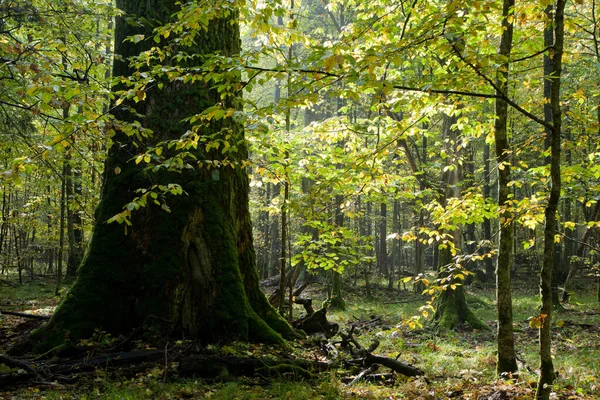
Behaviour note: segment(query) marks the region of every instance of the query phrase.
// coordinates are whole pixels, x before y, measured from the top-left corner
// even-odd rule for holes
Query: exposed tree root
[[[302,359],[295,359],[285,360],[269,358],[250,358],[230,356],[198,355],[193,355],[181,358],[179,366],[179,376],[193,376],[205,378],[226,378],[230,376],[250,376],[257,375],[270,378],[286,376],[296,378],[309,378],[313,376],[311,371],[320,372],[332,368],[333,364]]]
[[[50,316],[38,315],[19,312],[11,311],[0,310],[0,314],[10,315],[22,317],[27,318],[42,320],[46,320],[50,319]]]

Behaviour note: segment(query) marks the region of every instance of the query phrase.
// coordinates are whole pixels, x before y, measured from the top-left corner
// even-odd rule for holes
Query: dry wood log
[[[329,338],[334,336],[339,330],[339,324],[328,321],[326,316],[327,308],[323,306],[323,308],[315,312],[311,315],[308,315],[301,319],[293,322],[292,324],[294,328],[302,330],[308,334],[323,333]]]
[[[297,289],[295,289],[292,295],[294,298],[299,297],[306,288],[311,284],[320,282],[313,280],[308,279],[304,281]],[[269,301],[276,309],[279,305],[279,287],[269,296]],[[279,275],[267,281],[263,281],[267,287],[275,283],[279,286]],[[292,277],[292,272],[291,270],[286,279],[286,288],[289,288]],[[293,285],[297,284],[293,281]]]
[[[367,375],[373,374],[378,368],[377,364],[373,364],[366,369],[364,370],[360,373],[349,383],[347,384],[350,386],[362,380]]]
[[[312,299],[294,298],[294,303],[299,304],[303,306],[307,314],[307,316],[313,315],[315,311],[314,310],[312,306]]]
[[[392,358],[374,355],[368,352],[365,359],[365,365],[378,364],[389,368],[396,372],[400,373],[408,377],[419,376],[423,376],[424,372],[420,369],[409,364],[392,359]]]
[[[354,328],[353,326],[349,333],[344,335],[343,331],[339,333],[342,338],[342,346],[348,347],[351,355],[357,359],[350,361],[355,364],[362,363],[362,365],[368,368],[375,364],[381,365],[409,377],[419,376],[423,376],[424,372],[420,369],[411,365],[391,358],[372,354],[380,344],[376,339],[366,350],[353,336]]]
[[[333,344],[326,340],[322,340],[318,343],[321,349],[326,355],[328,357],[334,360],[338,358],[339,354],[338,350],[336,348]]]

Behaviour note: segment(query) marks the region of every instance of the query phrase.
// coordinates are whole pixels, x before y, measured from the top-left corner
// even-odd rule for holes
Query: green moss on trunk
[[[438,299],[435,316],[435,320],[439,329],[456,329],[462,324],[466,324],[470,326],[474,329],[489,331],[490,327],[482,321],[471,311],[466,302],[463,286],[459,286],[454,290],[449,289],[441,293]]]
[[[437,300],[436,309],[434,320],[438,328],[443,329],[456,329],[462,324],[467,324],[474,329],[489,331],[490,327],[480,320],[470,309],[467,304],[464,289],[462,282],[455,282],[458,283],[455,290],[448,286],[446,290],[442,291]],[[450,265],[452,261],[452,256],[449,249],[441,249],[439,253],[439,263],[441,266]],[[442,268],[440,274],[447,274]]]
[[[258,285],[248,206],[248,173],[241,167],[221,169],[218,180],[206,169],[186,170],[180,173],[167,172],[151,173],[129,160],[141,149],[164,140],[177,139],[192,127],[181,121],[219,102],[231,102],[225,107],[231,107],[235,99],[223,99],[221,94],[202,85],[185,85],[171,82],[162,89],[148,89],[146,102],[128,104],[145,118],[135,117],[124,108],[115,108],[115,118],[124,121],[137,120],[155,133],[152,138],[132,138],[118,131],[106,161],[101,201],[96,211],[96,223],[90,245],[76,282],[48,324],[32,334],[24,347],[43,352],[68,340],[76,342],[100,329],[116,335],[148,324],[165,335],[185,334],[207,341],[242,340],[283,343],[283,338],[296,336],[293,330],[271,307]],[[134,213],[126,235],[123,226],[106,222],[135,196],[135,189],[176,182],[186,191],[184,195],[168,198],[171,214],[152,204]],[[211,21],[208,29],[189,52],[206,55],[217,51],[225,55],[236,55],[240,48],[237,14]],[[164,0],[120,0],[117,5],[130,15],[141,15],[150,20],[166,21],[177,10],[175,3]],[[204,129],[205,134],[230,135],[229,141],[237,145],[238,151],[228,153],[229,161],[240,162],[247,158],[243,129],[229,118]],[[129,26],[122,17],[116,25],[116,53],[126,58],[143,50],[143,44],[121,43],[122,38],[139,33],[149,34],[147,28]],[[196,158],[218,160],[224,156],[218,151],[207,153],[197,150]],[[115,75],[131,74],[126,62],[116,62],[114,69]]]
[[[336,271],[332,271],[332,296],[330,300],[330,304],[334,309],[339,310],[345,310],[346,306],[345,301],[342,296],[342,291],[341,274]]]

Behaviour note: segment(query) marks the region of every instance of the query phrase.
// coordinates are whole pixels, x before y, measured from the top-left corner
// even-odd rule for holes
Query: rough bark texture
[[[513,256],[514,224],[509,186],[511,169],[509,158],[510,154],[510,148],[507,131],[508,105],[503,99],[499,98],[496,103],[495,137],[496,155],[498,163],[498,183],[499,229],[500,234],[496,273],[498,326],[497,337],[497,344],[498,356],[497,371],[498,375],[514,373],[518,370],[514,342],[511,284],[510,272],[512,268]],[[499,53],[509,59],[512,47],[513,25],[508,22],[508,16],[513,14],[514,0],[503,0],[503,31]],[[506,96],[508,78],[509,64],[507,60],[498,70],[496,82],[499,94]]]
[[[153,138],[129,137],[117,130],[106,163],[101,201],[96,211],[97,223],[77,280],[63,303],[47,325],[33,334],[29,341],[37,352],[56,346],[67,339],[76,340],[88,336],[97,328],[116,334],[126,332],[143,324],[151,325],[164,334],[185,334],[208,341],[239,340],[282,342],[282,336],[293,337],[293,330],[270,305],[258,285],[248,203],[248,177],[244,168],[223,168],[218,175],[202,168],[176,173],[150,173],[129,160],[139,151],[160,141],[178,138],[191,127],[181,120],[221,101],[233,103],[235,99],[221,100],[219,94],[205,86],[165,82],[164,89],[148,89],[145,103],[131,104],[142,117],[140,123],[154,132]],[[179,183],[186,194],[168,197],[171,214],[151,205],[133,213],[132,224],[126,235],[123,226],[105,222],[120,211],[135,195],[135,189],[166,183]],[[225,55],[235,55],[240,49],[239,31],[236,14],[211,21],[207,32],[197,37],[195,48],[187,50],[193,54],[208,54],[218,51]],[[177,10],[175,2],[163,0],[121,0],[116,4],[130,16],[142,16],[149,20],[165,21]],[[119,18],[116,27],[116,52],[125,58],[144,50],[142,43],[122,42],[125,37],[148,32],[148,28],[127,25],[124,18]],[[238,147],[238,152],[228,154],[229,160],[240,161],[247,157],[243,131],[233,120],[227,120],[204,129],[211,134],[226,129]],[[125,108],[116,107],[115,115],[118,120],[131,121],[135,118]],[[220,152],[197,150],[198,160],[221,158]],[[114,67],[115,76],[131,74],[126,62],[117,62]]]
[[[553,65],[550,99],[552,113],[551,148],[551,158],[550,173],[551,183],[550,194],[545,211],[544,250],[543,264],[540,279],[540,287],[542,302],[540,313],[543,316],[539,334],[540,340],[539,350],[540,354],[540,373],[536,395],[536,399],[549,399],[555,375],[551,352],[551,327],[552,305],[552,275],[555,259],[555,230],[557,222],[557,212],[561,188],[560,165],[560,145],[561,125],[560,88],[561,78],[564,34],[564,11],[566,0],[557,0],[554,16],[554,51],[552,59]]]

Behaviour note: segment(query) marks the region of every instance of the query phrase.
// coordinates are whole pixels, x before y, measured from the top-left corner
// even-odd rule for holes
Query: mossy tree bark
[[[498,360],[497,367],[497,374],[507,376],[518,371],[513,330],[512,296],[511,291],[511,272],[513,261],[514,217],[512,208],[509,183],[511,179],[510,148],[507,129],[508,113],[508,103],[499,97],[496,101],[496,116],[494,134],[497,160],[498,164],[498,194],[499,220],[499,251],[497,260],[496,279],[497,309],[498,320],[497,341]],[[506,96],[507,92],[509,69],[509,60],[512,48],[513,32],[513,24],[509,22],[509,18],[514,12],[514,0],[503,0],[503,7],[502,34],[499,52],[506,60],[498,70],[496,82],[498,94]]]
[[[137,119],[143,127],[153,131],[152,137],[128,136],[116,129],[106,162],[101,200],[96,212],[96,224],[88,251],[80,269],[78,279],[48,324],[31,335],[29,342],[37,353],[69,340],[75,341],[88,336],[97,328],[115,335],[126,332],[143,324],[152,325],[161,335],[186,334],[205,341],[241,340],[277,342],[296,334],[270,305],[259,287],[248,205],[248,173],[239,165],[247,156],[243,129],[230,118],[203,128],[206,133],[225,140],[225,134],[231,135],[229,141],[237,146],[238,151],[228,153],[228,159],[238,164],[235,168],[221,168],[218,174],[203,168],[187,169],[180,173],[168,172],[153,173],[130,161],[141,150],[165,140],[177,139],[192,127],[182,120],[220,102],[227,108],[236,105],[234,96],[223,99],[221,94],[201,84],[165,83],[163,89],[148,89],[145,102],[126,104],[136,109],[137,117],[125,107],[116,107],[114,114],[117,120],[130,122]],[[176,3],[168,0],[118,0],[117,5],[127,16],[118,19],[116,27],[116,52],[124,60],[147,49],[150,44],[123,42],[124,38],[138,34],[151,35],[151,28],[125,22],[133,17],[144,16],[144,21],[165,22],[179,9]],[[193,48],[186,49],[190,54],[207,55],[217,52],[234,57],[240,50],[239,28],[236,13],[210,21],[207,31],[197,37]],[[135,195],[135,189],[175,182],[183,187],[184,195],[168,197],[171,214],[151,205],[133,213],[131,226],[126,235],[123,226],[106,221],[120,212]],[[128,76],[133,72],[126,61],[115,61],[114,76]],[[199,149],[195,155],[200,160],[217,160],[223,157],[217,150],[207,153]]]

